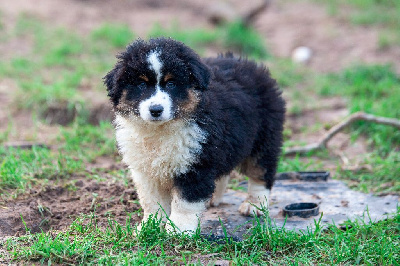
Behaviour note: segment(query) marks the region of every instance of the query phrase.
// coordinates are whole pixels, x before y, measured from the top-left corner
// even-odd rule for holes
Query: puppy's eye
[[[165,88],[170,90],[175,88],[176,87],[176,83],[173,81],[169,81],[167,82]]]
[[[141,82],[136,86],[141,90],[145,90],[147,87],[147,86],[146,82],[143,81]]]

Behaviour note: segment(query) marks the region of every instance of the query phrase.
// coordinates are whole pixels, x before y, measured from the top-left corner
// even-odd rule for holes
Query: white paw
[[[145,222],[141,221],[137,226],[135,231],[133,233],[134,236],[139,236],[141,231],[144,224],[143,223]]]
[[[257,200],[252,200],[246,199],[240,206],[238,210],[240,211],[238,212],[244,216],[262,216],[264,215],[263,208],[267,208],[267,204],[264,203],[266,202],[261,202]]]
[[[168,221],[165,225],[165,230],[170,234],[176,233],[176,232],[178,229],[172,225],[170,221]]]
[[[165,225],[165,230],[170,234],[179,234],[183,233],[188,235],[192,235],[195,233],[197,226],[190,226],[182,224],[178,225],[175,222],[173,226],[171,223],[171,221],[168,221]]]

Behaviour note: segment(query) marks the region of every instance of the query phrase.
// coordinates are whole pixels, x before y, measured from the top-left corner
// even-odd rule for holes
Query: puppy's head
[[[127,117],[139,118],[150,123],[161,123],[177,118],[187,117],[195,111],[201,92],[207,88],[210,77],[210,72],[195,52],[182,43],[167,38],[158,38],[147,41],[138,40],[129,45],[125,51],[117,56],[119,60],[115,66],[104,78],[104,82],[107,87],[108,94],[117,113]]]

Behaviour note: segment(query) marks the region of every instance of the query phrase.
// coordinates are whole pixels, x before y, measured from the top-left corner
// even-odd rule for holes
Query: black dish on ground
[[[294,216],[298,216],[303,218],[307,218],[313,216],[315,216],[319,214],[319,205],[315,203],[293,203],[286,206],[285,206],[283,210],[283,214],[286,215],[290,217]]]

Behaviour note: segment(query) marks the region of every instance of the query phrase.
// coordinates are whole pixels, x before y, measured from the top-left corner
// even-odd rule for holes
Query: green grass
[[[129,44],[135,37],[135,35],[129,27],[125,25],[113,24],[106,23],[96,29],[91,33],[91,37],[96,41],[102,41],[111,44],[115,48],[123,48]]]
[[[400,23],[400,2],[396,0],[354,0],[350,1],[340,0],[326,0],[320,1],[318,2],[325,2],[328,4],[328,8],[330,14],[337,15],[340,11],[341,8],[346,9],[346,11],[350,11],[350,21],[356,24],[361,25],[377,25],[389,27],[397,27]]]
[[[354,0],[356,1],[351,1],[351,5],[355,6],[359,10],[350,18],[354,23],[362,25],[378,25],[392,27],[398,27],[400,24],[400,2],[396,0]]]
[[[308,157],[306,161],[301,160],[301,156],[296,156],[296,157],[288,159],[282,157],[279,163],[277,172],[287,172],[308,171],[318,171],[322,169],[323,169],[323,167],[322,163],[316,160]]]
[[[59,137],[58,142],[61,143],[61,147],[67,154],[72,154],[89,162],[100,156],[113,155],[116,151],[116,145],[114,137],[114,131],[110,122],[101,122],[99,126],[85,125],[75,123],[72,128],[63,128]]]
[[[134,35],[118,25],[106,24],[95,30],[88,36],[81,36],[61,28],[50,27],[31,15],[21,15],[18,20],[14,29],[9,34],[14,38],[21,38],[32,40],[32,43],[26,42],[30,48],[28,54],[20,57],[18,53],[7,62],[2,62],[0,69],[0,76],[14,78],[23,89],[23,93],[28,102],[27,108],[32,108],[31,104],[43,105],[43,99],[49,98],[74,103],[79,96],[79,88],[84,80],[97,79],[89,84],[94,89],[103,90],[100,77],[112,67],[116,52],[114,45],[120,48],[131,41]],[[24,99],[21,105],[25,106]],[[108,41],[112,44],[107,45]]]
[[[378,27],[381,32],[383,28],[386,32],[385,36],[379,36],[378,45],[381,50],[382,46],[382,42],[387,49],[391,46],[400,46],[400,34],[399,30],[400,24],[400,1],[396,0],[354,0],[350,1],[342,0],[319,0],[316,2],[323,2],[327,4],[329,15],[345,17],[348,21],[356,25],[366,26],[371,27],[371,26]]]
[[[400,77],[387,65],[373,65],[369,66],[363,65],[359,65],[347,69],[339,73],[331,74],[326,77],[320,85],[320,95],[325,96],[338,95],[347,97],[349,101],[348,107],[351,113],[361,111],[380,116],[395,118],[400,118],[400,110],[397,105],[400,101]],[[366,122],[357,122],[352,128],[356,136],[362,134],[366,135],[370,143],[383,154],[388,154],[392,149],[400,146],[400,131],[392,127]]]
[[[10,193],[15,189],[18,193],[22,193],[28,188],[43,181],[58,178],[65,178],[85,171],[85,163],[90,162],[96,158],[103,155],[112,156],[115,152],[115,141],[113,137],[113,130],[110,123],[102,123],[98,126],[84,125],[76,123],[72,128],[62,128],[56,145],[50,149],[35,147],[27,150],[15,149],[0,147],[0,192],[3,191],[5,196]]]
[[[285,58],[275,58],[267,63],[270,71],[273,78],[276,79],[280,87],[284,92],[289,90],[294,92],[298,91],[298,86],[306,83],[310,81],[311,77],[316,74],[313,73],[306,67],[294,63],[290,60]]]
[[[347,181],[351,188],[355,188],[365,193],[372,192],[379,194],[394,193],[399,194],[400,190],[400,152],[392,151],[387,156],[383,157],[376,153],[370,153],[365,155],[364,161],[359,164],[362,165],[367,165],[371,169],[361,169],[356,171],[340,170],[338,176]]]
[[[46,109],[49,105],[58,103],[60,104],[65,103],[72,108],[74,106],[82,102],[77,91],[77,87],[81,83],[82,75],[78,72],[64,72],[60,71],[60,77],[55,81],[49,84],[39,78],[28,81],[21,81],[20,84],[21,90],[17,93],[16,102],[21,109]]]
[[[159,226],[160,221],[151,219],[138,235],[128,216],[126,223],[121,225],[110,219],[107,226],[101,228],[97,223],[95,214],[79,218],[71,224],[70,228],[62,232],[50,232],[24,236],[17,238],[10,238],[1,244],[10,254],[14,262],[29,263],[36,262],[40,263],[97,264],[105,265],[134,264],[201,264],[200,258],[207,259],[211,264],[218,259],[226,260],[235,265],[252,264],[288,264],[292,265],[305,264],[365,264],[396,265],[400,259],[400,210],[393,217],[377,223],[359,221],[346,221],[344,229],[340,229],[333,225],[323,228],[316,219],[315,223],[316,229],[300,233],[268,225],[272,222],[267,218],[256,219],[247,237],[240,242],[224,240],[220,243],[211,242],[203,238],[197,231],[193,236],[168,234]]]
[[[178,24],[174,23],[171,27],[166,28],[158,24],[156,24],[150,32],[148,37],[158,37],[162,36],[166,37],[170,37],[183,42],[188,45],[198,50],[207,45],[222,46],[226,48],[248,57],[258,59],[266,59],[269,55],[266,49],[265,44],[262,38],[254,29],[244,26],[242,22],[236,20],[235,22],[227,23],[215,29],[206,29],[200,28],[187,30],[180,28]]]
[[[222,36],[224,45],[234,49],[245,55],[247,55],[252,58],[260,59],[264,59],[270,56],[265,47],[265,44],[262,38],[254,29],[247,27],[240,21],[236,21],[223,25],[220,30]]]
[[[42,36],[43,40],[41,39],[37,40],[37,43],[41,48],[46,50],[43,60],[44,65],[49,67],[54,66],[60,66],[75,67],[78,59],[79,61],[79,56],[83,51],[83,43],[82,38],[74,34],[63,29],[57,29],[53,32],[51,32],[51,45],[43,43],[49,43],[49,38]]]
[[[205,45],[216,43],[219,37],[216,31],[214,30],[200,28],[188,29],[182,29],[177,23],[173,23],[170,27],[164,27],[159,24],[155,24],[148,34],[149,38],[162,37],[169,37],[178,40],[195,49],[201,50]]]
[[[81,170],[82,166],[82,162],[75,161],[69,156],[61,154],[52,155],[49,150],[42,148],[34,148],[32,150],[6,149],[0,147],[0,191],[4,189],[25,189],[28,185],[33,183],[39,179],[51,179],[53,175],[61,176],[70,174],[76,171]]]

